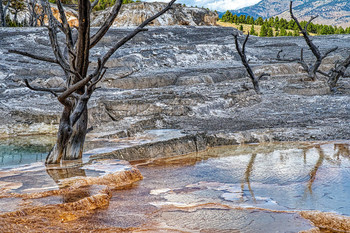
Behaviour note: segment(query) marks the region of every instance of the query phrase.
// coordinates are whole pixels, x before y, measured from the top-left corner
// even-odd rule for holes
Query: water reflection
[[[166,177],[160,177],[152,173],[148,178],[159,184],[170,184],[166,186],[156,187],[162,189],[169,189],[176,193],[180,191],[190,193],[197,189],[217,190],[223,192],[217,196],[238,205],[267,206],[278,209],[297,209],[332,211],[350,215],[350,204],[347,204],[350,197],[350,174],[348,170],[350,166],[349,153],[349,145],[345,143],[272,143],[261,145],[247,145],[212,148],[204,152],[169,158],[138,161],[132,162],[142,167],[141,172],[148,176],[147,172],[152,170]]]
[[[252,190],[250,182],[250,177],[253,170],[253,166],[256,159],[257,154],[252,154],[249,162],[246,169],[244,176],[244,181],[243,179],[241,185],[242,195],[244,192],[244,187],[246,182],[248,187],[248,188],[252,198],[255,204],[256,202],[256,201],[253,190]],[[243,203],[243,195],[241,199]]]
[[[72,231],[72,229],[103,229],[112,232],[118,232],[118,228],[146,230],[150,232],[160,232],[165,229],[165,232],[234,232],[296,232],[313,228],[310,222],[298,216],[299,210],[315,210],[339,213],[343,215],[350,215],[350,173],[349,146],[345,143],[272,143],[261,145],[246,145],[212,148],[203,152],[174,157],[146,159],[131,163],[138,166],[145,178],[136,185],[125,185],[104,193],[103,210],[97,209],[95,202],[93,214],[84,208],[91,205],[79,205],[80,209],[75,212],[70,212],[70,208],[86,196],[86,203],[101,196],[101,182],[94,187],[84,186],[69,192],[60,192],[43,200],[31,200],[33,205],[37,203],[51,207],[58,196],[63,199],[55,203],[61,205],[62,201],[69,209],[64,216],[68,224],[62,224],[61,209],[57,209],[51,220],[47,220],[41,209],[35,209],[36,220],[45,220],[38,223],[52,227],[53,223],[63,231]],[[63,184],[72,184],[72,182],[61,182],[77,176],[88,178],[84,181],[96,180],[90,173],[103,174],[109,179],[103,181],[122,184],[124,178],[130,178],[134,173],[125,161],[109,160],[98,160],[84,165],[69,161],[59,166],[52,166],[39,170],[35,167],[12,169],[13,176],[3,177],[0,170],[0,183],[18,181],[25,183],[32,178],[30,186],[36,185],[35,193],[50,182],[59,187],[58,191],[65,190]],[[0,224],[0,232],[4,222],[12,220],[3,214]],[[124,169],[125,174],[121,176],[110,176],[116,172]],[[30,219],[30,226],[34,228],[32,215],[19,217]],[[28,186],[24,185],[23,192],[28,191]],[[139,174],[133,181],[140,180]],[[108,208],[106,199],[111,201]],[[114,196],[109,200],[111,192]],[[90,198],[94,194],[98,195]]]
[[[40,162],[44,161],[46,156],[48,152],[51,148],[54,143],[55,138],[51,136],[33,136],[29,137],[19,137],[3,139],[0,140],[0,167],[5,167],[14,166],[22,164],[27,164],[35,162]]]
[[[62,161],[64,162],[58,165],[46,165],[46,170],[47,174],[51,177],[58,186],[60,190],[61,189],[67,188],[62,185],[61,182],[64,179],[66,179],[74,177],[86,177],[86,173],[84,169],[82,169],[82,165],[83,165],[81,158],[80,160],[70,161]],[[67,192],[62,195],[62,202],[64,203],[68,203],[77,201],[83,198],[91,196],[91,194],[88,189],[81,189],[77,191],[79,192]]]

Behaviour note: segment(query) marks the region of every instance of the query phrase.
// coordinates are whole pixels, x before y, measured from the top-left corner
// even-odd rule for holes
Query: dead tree
[[[337,83],[340,78],[343,77],[349,77],[345,75],[345,73],[347,69],[350,65],[350,54],[344,61],[340,62],[339,61],[335,63],[335,67],[332,69],[327,73],[321,73],[324,75],[327,77],[328,77],[328,84],[331,90],[334,91],[336,88]]]
[[[1,24],[0,26],[5,27],[7,26],[6,21],[6,15],[8,8],[10,4],[10,1],[8,0],[6,5],[7,6],[3,7],[3,0],[0,0],[0,18]]]
[[[34,27],[41,26],[43,23],[44,18],[45,14],[44,15],[43,9],[40,8],[37,0],[27,0],[27,6],[29,14],[29,21],[28,23],[30,27]],[[37,23],[40,22],[40,25]]]
[[[303,54],[303,50],[301,50],[301,55],[300,59],[295,59],[283,60],[286,61],[298,61],[298,63],[302,65],[304,71],[307,72],[309,78],[311,78],[314,82],[317,78],[317,73],[319,73],[319,69],[322,62],[328,55],[338,49],[338,47],[337,47],[330,49],[323,54],[321,53],[319,49],[312,41],[307,31],[307,29],[309,25],[312,21],[318,17],[319,16],[314,16],[310,18],[310,19],[306,24],[304,28],[301,25],[297,18],[294,16],[293,11],[293,1],[290,1],[290,14],[292,19],[294,20],[302,34],[309,48],[312,52],[316,59],[316,61],[312,64],[308,64],[304,61]],[[277,59],[282,60],[279,55],[282,51],[280,51],[277,57]]]
[[[232,35],[234,36],[236,49],[241,59],[242,63],[246,69],[247,72],[253,84],[254,89],[257,94],[261,94],[259,83],[260,79],[265,76],[270,76],[269,74],[265,73],[262,74],[258,77],[255,76],[248,62],[245,52],[246,43],[247,43],[249,36],[249,32],[245,39],[243,44],[242,47],[240,45],[238,39],[238,33],[236,32],[235,31]]]
[[[77,29],[77,39],[74,39],[72,29],[68,23],[61,1],[62,0],[56,0],[60,18],[59,22],[53,15],[50,5],[47,0],[41,0],[42,6],[47,16],[49,37],[54,57],[50,57],[14,50],[8,51],[43,61],[59,65],[65,73],[66,83],[66,88],[51,88],[32,86],[26,79],[25,82],[27,87],[33,90],[48,92],[53,94],[63,106],[63,111],[60,120],[56,143],[46,158],[46,164],[53,164],[58,163],[62,160],[74,160],[82,157],[83,147],[87,131],[88,115],[87,104],[91,96],[96,89],[96,85],[102,80],[107,69],[106,63],[111,56],[122,46],[142,31],[146,31],[145,26],[170,9],[173,4],[176,0],[172,0],[164,9],[153,16],[147,19],[131,32],[118,41],[102,56],[98,58],[96,67],[90,67],[89,52],[104,36],[107,32],[118,14],[122,5],[122,0],[117,0],[104,24],[100,27],[94,35],[90,36],[90,15],[93,7],[97,5],[98,0],[92,3],[86,0],[78,0],[78,17],[79,25]],[[65,57],[57,36],[58,30],[62,31],[65,36],[65,46],[68,52]]]

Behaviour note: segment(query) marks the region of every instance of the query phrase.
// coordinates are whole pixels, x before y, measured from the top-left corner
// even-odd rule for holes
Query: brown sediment
[[[314,228],[308,230],[298,232],[300,233],[321,233],[321,230],[319,228],[316,227]]]
[[[3,214],[0,215],[0,232],[37,232],[41,231],[46,232],[55,226],[64,223],[73,221],[90,214],[96,209],[108,206],[111,196],[109,188],[105,186],[101,186],[101,190],[99,190],[97,194],[87,197],[75,202],[51,205],[41,206],[26,207],[16,211]]]
[[[350,232],[350,217],[338,215],[333,213],[326,213],[318,211],[301,211],[300,214],[303,218],[307,219],[312,222],[315,226],[319,228],[337,232]]]
[[[130,232],[137,228],[128,229],[116,228],[105,228],[102,226],[97,226],[83,219],[94,213],[94,210],[107,207],[111,198],[111,193],[110,188],[116,188],[128,185],[143,178],[140,172],[137,168],[133,167],[130,169],[108,174],[98,177],[74,177],[61,180],[68,187],[57,190],[53,190],[35,193],[16,193],[2,192],[0,198],[22,198],[22,200],[37,200],[21,203],[18,210],[0,214],[0,232],[64,232],[68,231],[81,232],[101,231],[106,232]],[[52,204],[51,196],[61,196],[64,203],[58,204]]]
[[[294,211],[274,210],[262,208],[254,207],[249,207],[233,206],[217,203],[204,203],[202,204],[191,205],[185,206],[179,206],[175,204],[166,204],[161,207],[159,211],[163,211],[165,210],[169,211],[176,210],[180,211],[191,212],[196,211],[200,209],[211,209],[232,210],[230,209],[239,210],[253,210],[264,211],[274,213],[299,213],[303,218],[312,222],[315,227],[311,229],[306,231],[302,231],[302,233],[332,232],[350,232],[350,217],[338,215],[333,213],[328,213],[317,211]]]
[[[115,188],[126,186],[143,179],[143,177],[139,170],[135,167],[133,167],[129,170],[126,170],[105,175],[97,177],[74,177],[62,180],[61,179],[61,184],[64,188],[65,186],[72,187],[79,187],[83,186],[96,184],[99,185],[107,185],[108,187]]]

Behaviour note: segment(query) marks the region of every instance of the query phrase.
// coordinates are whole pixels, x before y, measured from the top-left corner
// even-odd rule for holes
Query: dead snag
[[[43,25],[43,21],[45,16],[43,11],[40,7],[37,1],[39,0],[26,0],[27,4],[28,11],[29,15],[29,21],[28,23],[30,27],[34,27],[41,26]],[[39,23],[41,24],[38,24]]]
[[[91,96],[97,88],[96,86],[103,78],[107,70],[106,64],[109,58],[123,45],[133,38],[139,33],[148,30],[144,27],[169,10],[176,0],[171,0],[165,8],[142,23],[135,29],[116,42],[106,53],[97,59],[97,67],[90,66],[90,50],[102,39],[109,29],[120,11],[122,0],[117,0],[104,24],[94,35],[90,36],[90,15],[94,6],[99,2],[96,0],[92,3],[86,0],[78,0],[78,20],[79,25],[76,29],[69,26],[61,0],[56,0],[58,10],[60,19],[59,20],[54,17],[48,0],[41,0],[42,9],[47,17],[48,24],[47,26],[50,42],[54,56],[52,57],[33,54],[24,51],[10,50],[10,52],[35,59],[55,64],[61,67],[65,75],[65,88],[50,88],[34,86],[30,85],[27,79],[25,82],[26,86],[32,90],[52,93],[64,107],[60,121],[56,144],[46,158],[46,164],[53,164],[60,163],[61,160],[72,160],[82,158],[83,147],[87,131],[88,113],[87,104]],[[65,37],[65,41],[59,41],[57,34],[61,32]],[[121,78],[129,75],[125,74]]]
[[[301,57],[298,62],[299,63],[301,64],[305,72],[307,72],[309,78],[311,78],[314,82],[317,78],[317,73],[319,73],[319,69],[323,59],[325,58],[331,53],[338,49],[338,47],[337,47],[330,49],[323,54],[322,54],[318,48],[312,41],[307,31],[307,29],[309,25],[312,21],[318,17],[319,16],[314,16],[310,18],[310,19],[306,24],[304,28],[301,25],[297,18],[294,16],[292,7],[293,1],[290,1],[290,14],[292,19],[294,20],[302,34],[309,48],[312,52],[316,59],[315,63],[309,65],[304,61],[303,56],[303,50],[301,53]]]
[[[253,84],[255,92],[258,94],[261,94],[259,83],[260,79],[265,76],[270,76],[270,74],[264,73],[262,74],[258,77],[255,76],[254,73],[251,68],[246,57],[245,50],[246,44],[248,40],[249,36],[249,32],[248,35],[246,37],[242,46],[242,49],[238,41],[238,34],[239,33],[235,32],[231,35],[233,35],[235,39],[235,43],[236,49],[241,59],[242,63],[246,69],[247,72]]]
[[[350,54],[345,60],[341,62],[339,61],[336,62],[334,66],[328,73],[320,72],[318,72],[327,77],[328,77],[328,84],[331,90],[331,91],[335,91],[338,80],[342,77],[348,77],[350,76],[346,76],[345,73],[347,69],[350,65]]]
[[[5,7],[3,7],[3,0],[0,0],[0,20],[1,24],[0,25],[1,27],[5,27],[7,26],[6,23],[6,17],[7,11],[9,7],[10,3],[10,1],[7,1],[7,5],[6,3]]]

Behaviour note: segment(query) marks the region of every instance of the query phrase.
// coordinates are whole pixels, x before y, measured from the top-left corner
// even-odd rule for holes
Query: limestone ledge
[[[19,124],[0,125],[0,138],[14,137],[17,136],[38,135],[42,135],[53,134],[57,133],[58,128],[58,124],[35,123],[30,124],[22,123],[17,123]]]

